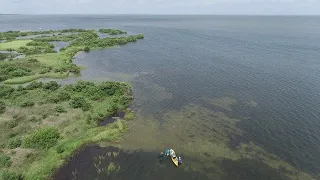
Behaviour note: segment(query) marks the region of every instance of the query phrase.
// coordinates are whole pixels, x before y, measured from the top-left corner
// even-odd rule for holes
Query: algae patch
[[[242,174],[246,174],[251,177],[264,171],[273,172],[270,176],[279,179],[313,179],[309,175],[297,169],[290,164],[282,160],[277,156],[266,151],[262,148],[244,138],[242,130],[236,126],[241,120],[229,116],[228,113],[230,109],[237,101],[231,98],[223,98],[221,99],[214,99],[212,103],[222,108],[222,111],[209,109],[196,104],[191,104],[183,107],[178,111],[167,111],[161,119],[164,121],[154,121],[151,116],[140,120],[141,116],[137,115],[137,120],[129,123],[130,129],[135,129],[135,131],[129,131],[122,146],[126,149],[136,149],[141,148],[152,151],[162,151],[164,147],[170,147],[174,148],[178,156],[187,157],[192,157],[196,160],[183,159],[188,165],[184,164],[181,168],[206,173],[212,178],[222,179],[226,178],[232,179],[228,174],[229,172],[225,165],[230,163],[234,167],[244,164],[247,168],[247,172],[242,172]],[[249,168],[257,170],[254,174],[250,174]],[[253,168],[258,165],[263,168]],[[233,179],[238,177],[234,174]]]

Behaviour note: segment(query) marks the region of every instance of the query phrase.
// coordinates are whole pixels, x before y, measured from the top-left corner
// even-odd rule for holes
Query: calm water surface
[[[188,160],[190,164],[185,166],[185,173],[190,172],[190,177],[204,179],[209,173],[208,179],[281,179],[286,179],[286,170],[270,167],[271,158],[261,159],[253,156],[249,151],[243,152],[239,144],[254,144],[268,154],[272,154],[282,161],[286,162],[297,170],[310,174],[315,178],[319,178],[320,166],[320,83],[319,79],[320,65],[320,17],[287,17],[205,16],[79,16],[69,15],[65,16],[0,16],[0,31],[13,30],[26,30],[74,28],[96,29],[105,27],[125,30],[132,34],[137,33],[145,33],[145,39],[137,42],[116,48],[79,54],[74,62],[87,67],[82,73],[81,79],[96,80],[119,80],[131,82],[134,89],[134,108],[139,116],[136,121],[130,123],[131,129],[122,145],[124,149],[139,149],[147,153],[145,164],[153,164],[148,168],[142,166],[135,179],[149,179],[149,176],[141,176],[148,173],[155,177],[160,177],[158,171],[165,173],[164,169],[158,170],[149,153],[157,153],[167,146],[174,148]],[[174,179],[185,179],[180,170],[175,173],[168,169]],[[131,170],[122,170],[118,179],[125,177]],[[81,78],[75,78],[59,81],[63,83],[68,83]],[[101,177],[90,171],[92,177]],[[250,154],[251,158],[244,158],[244,154]],[[116,180],[117,176],[104,176]],[[221,151],[215,149],[223,147]]]

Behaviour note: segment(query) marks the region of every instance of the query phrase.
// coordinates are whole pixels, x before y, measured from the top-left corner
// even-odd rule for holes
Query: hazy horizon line
[[[173,16],[186,16],[190,15],[197,16],[320,16],[320,14],[312,15],[314,14],[189,14],[191,13],[187,14],[140,14],[136,13],[130,14],[118,14],[100,13],[88,13],[84,14],[76,13],[72,13],[68,14],[62,13],[48,14],[50,13],[45,14],[31,13],[0,13],[0,15],[124,15],[122,16],[129,15],[149,15],[166,16],[166,15]]]

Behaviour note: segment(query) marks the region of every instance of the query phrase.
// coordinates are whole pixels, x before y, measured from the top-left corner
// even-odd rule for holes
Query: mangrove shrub
[[[8,98],[14,90],[15,89],[9,86],[3,85],[5,86],[0,86],[0,98]]]
[[[86,46],[84,49],[85,52],[90,52],[90,47]]]
[[[52,127],[47,127],[35,131],[30,134],[24,138],[23,143],[23,147],[28,148],[35,148],[44,149],[49,148],[55,145],[60,137],[60,135],[57,129]]]
[[[54,91],[58,89],[59,89],[60,85],[55,81],[51,81],[49,82],[44,84],[43,87],[44,90],[49,90]]]
[[[68,111],[62,106],[60,105],[55,107],[55,111],[59,113],[65,113]]]
[[[70,105],[72,108],[80,108],[84,111],[86,111],[90,109],[91,108],[91,104],[86,101],[85,98],[78,96],[77,97],[73,97],[71,100]]]
[[[31,107],[35,105],[35,103],[34,102],[30,100],[27,100],[23,102],[20,104],[20,107]]]
[[[0,114],[4,113],[6,109],[6,106],[4,102],[0,101]]]
[[[9,167],[12,163],[11,158],[5,154],[1,153],[0,156],[0,168],[7,167]]]
[[[23,76],[32,75],[34,74],[30,68],[26,67],[25,66],[24,68],[25,64],[21,63],[22,64],[18,63],[5,62],[0,64],[0,81],[3,81],[10,78],[19,77]]]
[[[128,33],[126,31],[122,31],[117,29],[99,29],[99,32],[104,33],[110,34],[111,35],[126,34]]]
[[[12,137],[14,138],[10,138],[8,142],[8,148],[13,149],[21,146],[22,142],[22,141],[20,137]]]
[[[29,90],[33,90],[39,88],[40,88],[44,85],[43,84],[42,82],[38,82],[34,81],[32,82],[26,86],[26,89]]]
[[[59,91],[59,92],[52,94],[51,95],[47,97],[47,102],[53,103],[57,103],[67,101],[71,98],[70,94],[65,91]]]
[[[6,123],[7,125],[7,127],[12,128],[16,127],[18,124],[17,120],[13,119],[14,120],[11,120]]]

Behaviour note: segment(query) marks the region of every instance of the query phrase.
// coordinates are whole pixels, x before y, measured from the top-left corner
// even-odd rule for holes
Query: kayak
[[[171,159],[174,164],[174,165],[178,167],[179,162],[178,164],[178,158],[177,158],[175,153],[173,149],[170,149],[170,155]]]

